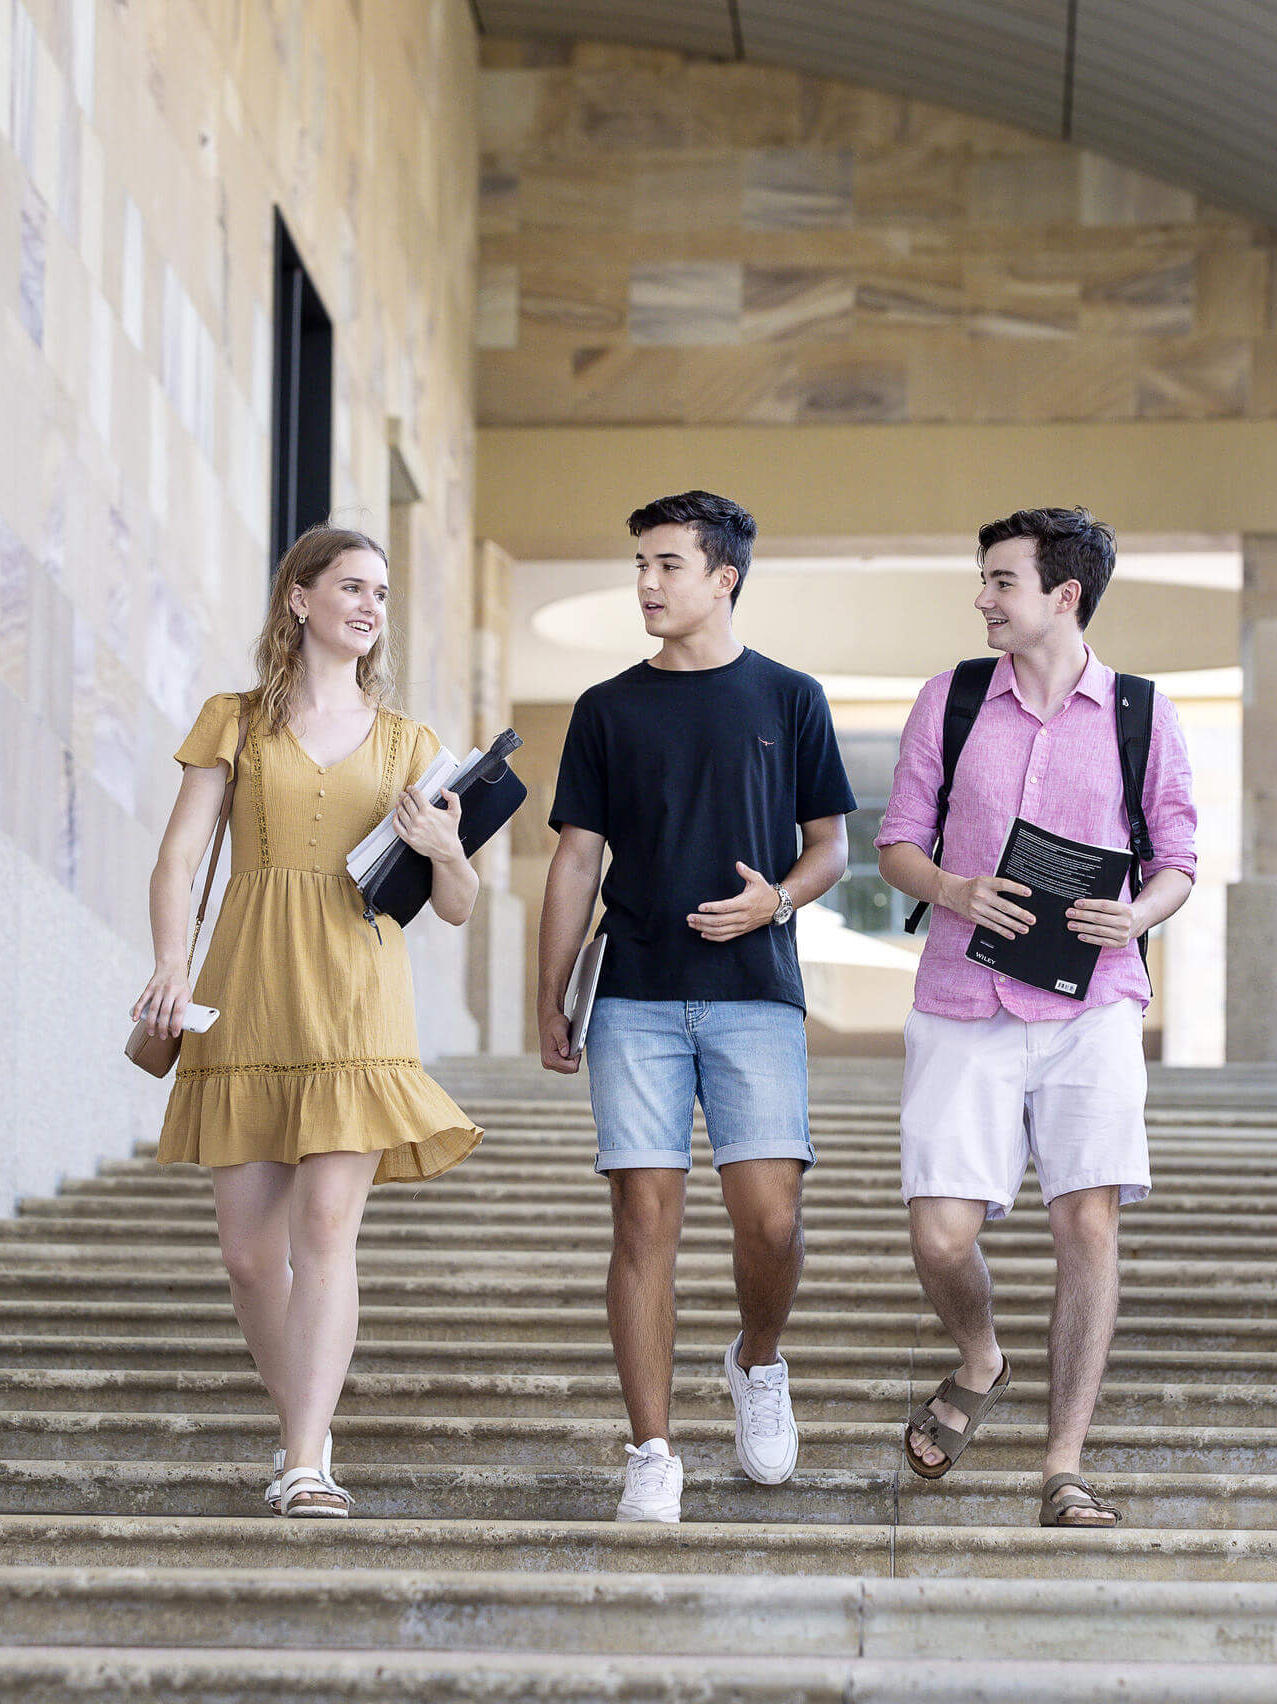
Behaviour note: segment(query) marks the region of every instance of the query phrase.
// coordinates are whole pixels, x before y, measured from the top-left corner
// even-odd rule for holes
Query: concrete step
[[[1230,1704],[1272,1704],[1272,1674],[1266,1665],[1233,1664],[1225,1671],[1190,1663],[1071,1663],[960,1661],[880,1661],[851,1657],[721,1656],[708,1663],[702,1656],[515,1654],[476,1651],[405,1653],[211,1651],[197,1647],[152,1652],[98,1647],[77,1651],[40,1647],[0,1654],[0,1697],[28,1704],[64,1704],[72,1696],[102,1699],[156,1697],[192,1704],[245,1704],[249,1700],[304,1700],[308,1704],[343,1704],[349,1700],[423,1701],[427,1704],[547,1704],[778,1704],[848,1704],[974,1704],[1084,1704],[1119,1695],[1128,1704]]]
[[[276,1424],[267,1413],[50,1410],[34,1409],[0,1413],[0,1459],[33,1461],[111,1462],[117,1460],[219,1462],[265,1462],[276,1440]],[[564,1453],[547,1434],[557,1425],[564,1440],[590,1441],[595,1459],[621,1461],[622,1434],[615,1429],[615,1413],[562,1415],[541,1413],[522,1420],[482,1414],[441,1418],[412,1415],[339,1415],[334,1422],[335,1452],[340,1465],[423,1462],[454,1463],[499,1456],[512,1430],[527,1425],[527,1436],[515,1445],[518,1452],[562,1465]],[[1088,1434],[1087,1460],[1093,1472],[1271,1473],[1277,1470],[1277,1427],[1099,1423]],[[893,1471],[901,1466],[902,1420],[872,1420],[850,1413],[835,1421],[799,1419],[804,1465]],[[1045,1422],[987,1421],[964,1463],[974,1468],[1027,1471],[1040,1466],[1045,1444]],[[693,1411],[674,1415],[675,1441],[688,1462],[731,1463],[734,1431],[730,1421]],[[591,1418],[611,1423],[612,1429],[588,1427]]]
[[[555,1248],[551,1259],[546,1249],[464,1246],[464,1261],[454,1245],[433,1245],[417,1237],[400,1245],[360,1245],[360,1271],[372,1279],[429,1274],[428,1283],[437,1295],[447,1293],[444,1286],[476,1278],[506,1287],[513,1280],[529,1280],[547,1289],[565,1279],[582,1278],[601,1295],[608,1263],[608,1249]],[[1120,1262],[1123,1285],[1148,1283],[1191,1291],[1253,1283],[1269,1266],[1257,1258],[1165,1258],[1161,1248],[1156,1256],[1127,1253]],[[138,1262],[137,1248],[124,1241],[21,1242],[0,1243],[0,1267],[7,1272],[113,1270],[134,1272]],[[843,1282],[845,1298],[862,1277],[880,1281],[897,1278],[911,1288],[916,1282],[908,1255],[862,1253],[850,1256],[818,1248],[810,1251],[805,1271],[813,1284]],[[149,1265],[156,1272],[222,1274],[222,1261],[214,1238],[166,1243],[155,1225],[145,1240]],[[1054,1282],[1056,1264],[1049,1253],[1025,1257],[993,1245],[985,1249],[997,1283]],[[725,1238],[721,1250],[682,1249],[679,1258],[680,1278],[710,1279],[729,1286],[732,1254]]]
[[[423,1226],[465,1226],[472,1237],[476,1230],[504,1235],[508,1226],[522,1231],[545,1225],[548,1200],[491,1197],[478,1190],[472,1199],[385,1198],[374,1192],[365,1213],[362,1234],[366,1239],[372,1231],[422,1230]],[[212,1198],[168,1197],[159,1191],[88,1193],[23,1199],[18,1210],[23,1219],[130,1222],[162,1212],[166,1226],[181,1225],[215,1231]],[[1262,1238],[1270,1245],[1277,1241],[1277,1213],[1263,1211],[1259,1203],[1233,1195],[1217,1208],[1199,1205],[1193,1212],[1169,1212],[1143,1205],[1125,1219],[1124,1232],[1165,1238],[1168,1250],[1192,1238]],[[809,1240],[826,1233],[885,1236],[897,1242],[908,1238],[908,1222],[898,1199],[892,1208],[807,1201],[803,1217]],[[559,1224],[570,1218],[575,1229],[588,1224],[611,1237],[608,1199],[596,1188],[591,1199],[559,1203],[555,1218]],[[695,1230],[727,1235],[729,1224],[721,1199],[689,1202],[684,1217],[684,1236]],[[1045,1241],[1049,1238],[1049,1223],[1044,1208],[1018,1209],[1007,1223],[988,1226],[985,1238],[1031,1233]]]
[[[511,1341],[420,1340],[410,1336],[380,1339],[365,1337],[356,1344],[353,1370],[369,1373],[559,1376],[582,1372],[610,1378],[614,1362],[607,1340]],[[227,1371],[252,1365],[241,1337],[79,1337],[63,1334],[44,1337],[24,1336],[0,1340],[0,1369],[77,1369],[91,1364],[114,1370]],[[1238,1349],[1248,1325],[1263,1327],[1267,1322],[1236,1322],[1227,1347],[1216,1347],[1214,1328],[1191,1349],[1163,1349],[1164,1340],[1193,1342],[1192,1334],[1143,1333],[1136,1321],[1120,1335],[1109,1359],[1110,1376],[1119,1379],[1127,1372],[1147,1382],[1153,1373],[1187,1382],[1267,1384],[1273,1380],[1274,1360],[1269,1333],[1257,1329],[1250,1350]],[[877,1378],[910,1374],[933,1384],[953,1367],[954,1352],[933,1324],[921,1343],[922,1331],[902,1331],[897,1341],[854,1345],[785,1345],[794,1379],[844,1378],[857,1373]],[[1001,1335],[1018,1381],[1046,1376],[1046,1351],[1035,1321],[1020,1328],[1010,1320]],[[698,1340],[684,1334],[675,1344],[675,1366],[680,1372],[720,1378],[728,1335]]]
[[[256,1372],[112,1369],[98,1367],[34,1368],[0,1371],[0,1429],[6,1412],[27,1410],[140,1413],[261,1413],[266,1403]],[[344,1387],[340,1411],[343,1415],[514,1414],[513,1427],[531,1412],[568,1419],[583,1413],[611,1411],[618,1388],[613,1376],[523,1374],[503,1375],[354,1373]],[[1277,1384],[1139,1382],[1110,1378],[1101,1392],[1096,1417],[1110,1424],[1190,1426],[1277,1425]],[[935,1388],[933,1377],[794,1378],[790,1384],[799,1419],[902,1419]],[[678,1415],[730,1416],[733,1412],[724,1377],[713,1371],[704,1377],[680,1372],[674,1390]],[[1047,1384],[1018,1376],[996,1409],[1000,1421],[1038,1423],[1047,1411]]]
[[[683,1522],[782,1523],[797,1525],[1025,1527],[1035,1525],[1041,1492],[1041,1470],[968,1469],[942,1482],[924,1482],[904,1470],[803,1465],[783,1487],[759,1487],[735,1465],[730,1434],[723,1433],[714,1465],[694,1465],[707,1452],[686,1453]],[[526,1465],[474,1463],[469,1457],[437,1464],[337,1463],[359,1519],[392,1520],[610,1522],[624,1483],[623,1453],[618,1443],[608,1465]],[[191,1463],[152,1457],[146,1460],[41,1461],[0,1459],[0,1515],[193,1516],[273,1520],[260,1501],[267,1475],[261,1462]],[[1272,1524],[1272,1479],[1268,1474],[1180,1473],[1103,1473],[1099,1488],[1124,1511],[1123,1530],[1266,1531]]]
[[[385,1568],[600,1572],[774,1574],[836,1573],[967,1578],[1271,1581],[1277,1576],[1277,1532],[1119,1528],[1106,1532],[1018,1527],[685,1523],[675,1528],[606,1522],[392,1520],[284,1521],[275,1517],[0,1516],[0,1626],[18,1626],[30,1642],[98,1643],[181,1642],[190,1635],[175,1628],[165,1637],[163,1605],[132,1576],[112,1600],[95,1599],[92,1616],[79,1615],[74,1599],[53,1597],[42,1615],[34,1567],[135,1569]],[[243,1624],[226,1621],[226,1597],[199,1611],[201,1630],[213,1643],[243,1642]],[[297,1631],[278,1626],[277,1639],[301,1638],[319,1618],[313,1598]],[[366,1645],[372,1629],[360,1625],[357,1638]],[[7,1591],[7,1576],[14,1567],[21,1572]]]
[[[878,1662],[931,1661],[977,1647],[988,1662],[1022,1662],[1029,1655],[1058,1664],[1084,1649],[1174,1653],[1178,1661],[1227,1674],[1277,1662],[1277,1584],[1266,1582],[1081,1581],[986,1578],[977,1581],[822,1574],[749,1577],[715,1572],[581,1574],[554,1570],[496,1573],[329,1570],[303,1565],[281,1570],[246,1569],[233,1575],[195,1568],[135,1570],[67,1567],[0,1570],[0,1605],[19,1612],[29,1600],[33,1615],[6,1614],[10,1642],[30,1646],[35,1628],[64,1599],[70,1629],[94,1646],[93,1623],[101,1612],[150,1591],[156,1611],[154,1624],[128,1643],[137,1648],[218,1644],[294,1651],[322,1647],[334,1658],[356,1644],[381,1654],[456,1651],[642,1652],[650,1659],[655,1616],[664,1656],[727,1657],[756,1647],[760,1613],[765,1613],[768,1649],[781,1659],[859,1653]],[[301,1565],[329,1547],[306,1545],[308,1522],[276,1525],[304,1542],[291,1555]],[[637,1528],[651,1555],[675,1546],[682,1533]],[[1040,1537],[1071,1542],[1080,1535],[1052,1532]]]
[[[537,1339],[575,1334],[578,1327],[603,1328],[603,1299],[593,1278],[490,1276],[445,1271],[426,1278],[407,1272],[391,1275],[361,1272],[362,1318],[378,1336],[410,1331],[419,1336],[510,1336]],[[185,1332],[222,1335],[219,1323],[232,1321],[225,1273],[215,1268],[203,1273],[187,1268],[133,1271],[85,1266],[72,1273],[18,1260],[0,1260],[0,1337],[6,1326],[20,1333],[27,1322],[39,1323],[46,1334],[68,1330],[81,1334],[93,1323],[130,1322],[114,1335],[166,1334],[164,1321],[177,1319]],[[933,1317],[915,1279],[883,1280],[860,1274],[850,1294],[846,1285],[821,1279],[806,1271],[793,1317],[813,1339],[847,1340],[863,1315],[893,1314],[917,1308],[922,1319]],[[1125,1321],[1170,1316],[1200,1335],[1208,1319],[1270,1319],[1277,1315],[1277,1290],[1265,1283],[1219,1285],[1185,1296],[1184,1288],[1132,1281],[1123,1292],[1121,1310]],[[678,1275],[679,1318],[712,1317],[717,1330],[738,1317],[731,1280]],[[1038,1282],[999,1282],[999,1312],[1045,1323],[1053,1301],[1054,1279],[1047,1273]],[[511,1332],[485,1330],[485,1325],[507,1317],[518,1322]]]
[[[137,1217],[99,1218],[95,1216],[40,1214],[0,1222],[0,1244],[53,1243],[83,1251],[125,1244],[131,1253],[161,1237],[164,1248],[203,1244],[216,1256],[216,1227],[210,1213],[185,1214],[165,1211]],[[1231,1232],[1147,1232],[1134,1228],[1137,1218],[1124,1227],[1121,1244],[1125,1261],[1243,1262],[1277,1271],[1277,1247],[1272,1234],[1240,1221]],[[512,1218],[493,1213],[483,1230],[509,1254],[557,1261],[567,1239],[577,1260],[591,1255],[605,1263],[613,1242],[610,1222]],[[475,1249],[475,1225],[450,1222],[424,1214],[395,1220],[372,1216],[360,1232],[360,1251],[366,1260],[378,1255]],[[899,1222],[855,1229],[807,1228],[808,1259],[883,1256],[908,1264],[909,1231],[903,1216]],[[1024,1229],[1014,1217],[987,1227],[981,1241],[989,1258],[1051,1260],[1051,1238],[1045,1229]],[[715,1223],[689,1223],[680,1241],[680,1258],[730,1255],[731,1233],[724,1215]]]

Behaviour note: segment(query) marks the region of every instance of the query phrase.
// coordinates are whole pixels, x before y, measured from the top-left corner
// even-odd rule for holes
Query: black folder
[[[508,822],[527,797],[527,789],[507,763],[508,757],[524,743],[513,729],[507,729],[494,740],[493,744],[456,789],[461,805],[460,842],[468,859]],[[411,921],[428,901],[432,890],[433,862],[397,838],[367,873],[359,888],[366,903],[365,915],[371,923],[377,914],[388,915],[402,926]]]

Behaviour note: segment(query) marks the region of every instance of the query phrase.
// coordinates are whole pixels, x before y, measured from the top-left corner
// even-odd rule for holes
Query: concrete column
[[[1230,1062],[1277,1061],[1277,535],[1267,534],[1244,537],[1241,648],[1243,675],[1242,786],[1242,879],[1229,888],[1227,939],[1227,1057]]]
[[[484,1053],[511,1054],[522,1052],[524,1020],[524,906],[511,889],[511,833],[508,829],[491,841],[475,858],[483,887],[469,928],[468,1001],[479,1027],[479,1046]],[[497,733],[513,723],[509,691],[509,600],[513,563],[508,554],[491,541],[481,541],[476,550],[473,646],[473,687],[474,743],[485,748]]]

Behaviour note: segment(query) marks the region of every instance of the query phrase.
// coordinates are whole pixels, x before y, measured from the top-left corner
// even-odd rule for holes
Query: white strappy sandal
[[[272,1452],[272,1477],[266,1489],[264,1500],[273,1513],[282,1514],[280,1481],[283,1474],[287,1448],[281,1445]],[[336,1488],[331,1474],[332,1436],[330,1431],[326,1435],[324,1444],[320,1471],[323,1478],[331,1483]]]
[[[280,1512],[286,1518],[347,1518],[352,1501],[350,1494],[341,1487],[321,1468],[299,1467],[282,1474],[280,1478]]]

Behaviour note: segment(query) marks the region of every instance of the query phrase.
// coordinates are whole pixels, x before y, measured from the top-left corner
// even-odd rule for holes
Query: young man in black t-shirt
[[[741,646],[730,619],[750,562],[757,526],[740,505],[707,492],[692,492],[650,503],[628,519],[637,548],[638,594],[647,633],[662,642],[658,655],[587,691],[574,707],[550,823],[561,836],[547,881],[541,929],[538,1011],[543,1066],[574,1073],[562,1000],[593,911],[606,846],[613,856],[603,890],[607,947],[588,1043],[591,1095],[600,1146],[595,1168],[610,1179],[615,1233],[606,1297],[613,1344],[633,1435],[619,1520],[678,1521],[683,1468],[668,1446],[674,1333],[674,1266],[682,1219],[694,1102],[700,1099],[734,1233],[734,1269],[743,1329],[725,1354],[725,1370],[737,1414],[736,1445],[741,1466],[760,1483],[781,1483],[793,1473],[799,1447],[779,1341],[802,1267],[801,1180],[814,1158],[808,1128],[803,989],[797,961],[793,911],[829,890],[846,868],[845,813],[855,808],[823,692],[815,681]]]

